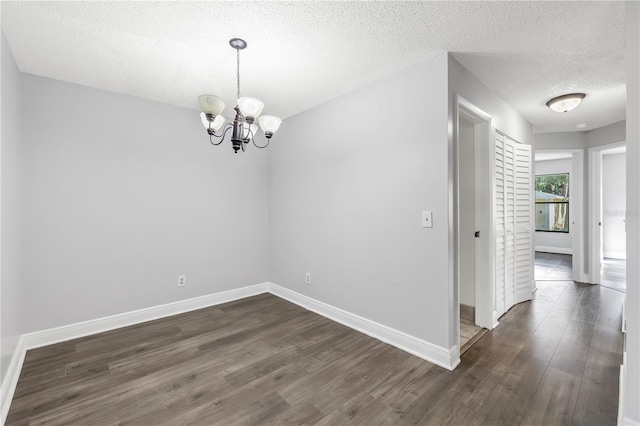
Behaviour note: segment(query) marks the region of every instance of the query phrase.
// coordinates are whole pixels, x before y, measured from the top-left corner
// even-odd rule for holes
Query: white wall
[[[23,204],[22,197],[23,152],[22,147],[22,117],[20,105],[21,95],[20,75],[12,54],[3,32],[1,32],[1,144],[0,148],[1,188],[0,236],[1,270],[0,281],[1,305],[0,310],[1,355],[0,362],[1,378],[4,379],[10,361],[17,344],[18,336],[24,332],[22,301],[23,284],[22,275],[23,256],[22,249],[22,208]]]
[[[40,330],[264,282],[268,280],[267,251],[268,155],[266,150],[251,149],[245,153],[234,154],[229,142],[217,147],[211,146],[195,109],[191,110],[30,75],[23,74],[25,239],[25,331]],[[187,287],[177,288],[178,274],[186,274]]]
[[[617,154],[603,155],[602,160],[602,199],[603,221],[602,219],[603,251],[605,257],[626,259],[625,212],[626,214],[626,154]]]
[[[574,228],[572,218],[576,212],[573,209],[581,207],[579,202],[574,202],[573,186],[571,181],[573,178],[572,163],[573,159],[559,159],[561,160],[536,161],[534,165],[535,169],[534,171],[535,175],[553,174],[562,173],[570,173],[570,179],[569,188],[570,194],[569,217],[569,233],[547,232],[536,231],[534,237],[534,244],[537,251],[541,251],[555,253],[572,254],[572,241]],[[580,195],[576,194],[577,200],[580,200]]]
[[[363,88],[287,119],[270,149],[270,195],[269,216],[271,280],[277,284],[449,349],[448,247],[447,92],[447,55],[443,54],[428,61]],[[433,210],[433,228],[421,228],[421,210]],[[382,99],[386,106],[383,120],[378,110]],[[311,273],[312,285],[305,285],[305,272]]]
[[[626,411],[622,414],[629,420],[627,424],[640,424],[640,263],[636,260],[640,258],[640,167],[640,123],[638,119],[640,115],[640,4],[636,2],[626,2],[626,59],[627,113],[626,128],[627,164],[626,172],[627,182],[627,257],[636,261],[627,263],[626,322],[627,327],[626,340],[626,371],[623,390],[624,404]]]

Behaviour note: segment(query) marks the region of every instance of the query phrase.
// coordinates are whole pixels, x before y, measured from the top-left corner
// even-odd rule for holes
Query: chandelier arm
[[[215,134],[215,132],[212,136],[210,133],[210,143],[215,146],[219,145],[224,141],[226,134],[231,127],[227,122],[223,131],[220,135]],[[213,142],[213,141],[213,137],[219,138],[221,140],[217,143]]]
[[[260,146],[256,144],[255,139],[256,139],[254,135],[254,138],[252,139],[254,146],[261,149],[266,148],[269,144],[271,139],[267,138],[267,142],[264,146]]]

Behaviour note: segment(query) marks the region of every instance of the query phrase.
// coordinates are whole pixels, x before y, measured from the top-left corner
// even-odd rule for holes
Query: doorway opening
[[[590,193],[592,197],[590,205],[592,242],[591,247],[591,264],[592,282],[626,293],[626,146],[625,141],[589,149],[589,157],[591,170]]]
[[[455,147],[456,151],[456,168],[457,256],[456,266],[457,278],[457,297],[459,312],[456,319],[457,327],[458,346],[461,355],[488,330],[493,328],[493,299],[494,295],[493,262],[491,239],[492,201],[490,168],[492,132],[491,117],[461,97],[456,96],[456,104]]]
[[[534,274],[534,281],[567,281],[588,282],[588,277],[584,270],[585,260],[585,251],[583,245],[585,228],[584,213],[586,207],[583,201],[583,184],[584,154],[582,149],[567,149],[563,150],[535,150],[534,173],[536,177],[535,200],[535,224],[534,247],[535,251]]]

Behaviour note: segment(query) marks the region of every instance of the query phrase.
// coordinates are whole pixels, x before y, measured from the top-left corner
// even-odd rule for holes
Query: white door
[[[532,225],[532,211],[533,189],[531,145],[514,143],[515,161],[515,227],[514,231],[515,237],[514,245],[515,249],[515,304],[531,299],[532,293],[533,268]]]
[[[504,137],[500,134],[496,132],[495,147],[495,229],[494,233],[496,241],[495,244],[495,300],[494,309],[496,318],[500,316],[506,312],[504,291],[505,289],[505,247],[506,243],[505,236],[505,168],[504,164],[505,160],[504,151]]]
[[[498,318],[515,304],[531,299],[531,288],[533,265],[532,234],[531,230],[532,210],[532,168],[531,147],[516,142],[496,131],[495,148],[495,236],[496,241],[495,288],[495,313]]]
[[[515,304],[515,221],[516,217],[515,202],[515,154],[514,143],[510,138],[505,138],[504,142],[505,160],[504,169],[505,167],[505,252],[505,287],[504,291],[505,297],[505,311]]]

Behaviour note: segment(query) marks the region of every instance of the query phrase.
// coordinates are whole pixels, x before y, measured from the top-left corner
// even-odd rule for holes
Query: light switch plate
[[[423,211],[422,214],[422,227],[427,228],[431,228],[433,227],[432,216],[432,211]]]

